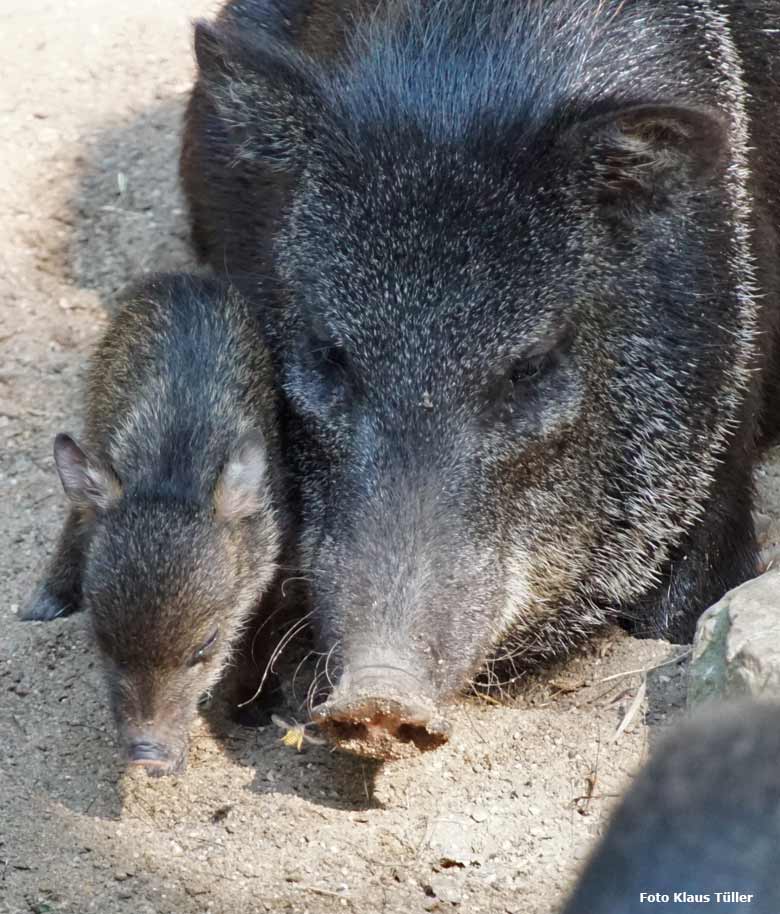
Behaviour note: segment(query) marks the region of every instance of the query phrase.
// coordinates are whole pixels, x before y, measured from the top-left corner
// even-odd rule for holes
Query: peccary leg
[[[756,575],[758,570],[758,553],[752,516],[752,461],[741,454],[741,459],[733,456],[721,467],[706,514],[696,528],[681,544],[658,586],[632,609],[631,618],[623,620],[624,627],[637,637],[664,637],[676,643],[688,643],[692,641],[698,619],[702,612],[721,598],[724,593]]]
[[[267,725],[270,721],[271,712],[283,704],[283,696],[278,675],[272,671],[268,672],[260,692],[255,696],[263,678],[264,670],[243,651],[234,661],[234,665],[226,675],[222,688],[223,694],[227,702],[231,719],[244,727],[258,727]]]
[[[56,550],[44,578],[20,614],[22,620],[35,621],[47,621],[69,615],[81,609],[81,578],[83,559],[88,537],[81,513],[75,507],[70,512],[60,535]]]
[[[267,668],[271,659],[271,648],[278,642],[269,623],[269,606],[273,608],[271,599],[267,597],[262,602],[253,624],[248,627],[236,649],[232,663],[223,680],[221,690],[228,705],[230,717],[236,722],[247,727],[263,726],[269,723],[271,710],[279,706],[283,699],[278,674]],[[262,690],[257,694],[262,682]]]
[[[306,618],[307,594],[300,585],[301,578],[295,577],[291,580],[289,571],[280,569],[298,568],[297,555],[288,552],[280,556],[280,568],[275,581],[260,601],[251,624],[247,627],[236,649],[233,661],[223,680],[222,692],[230,708],[230,715],[233,720],[246,727],[265,726],[269,721],[272,710],[281,710],[286,702],[279,675],[273,669],[275,661],[290,649],[287,635],[298,632],[291,640],[300,645],[299,637],[305,638],[307,629],[301,623]]]

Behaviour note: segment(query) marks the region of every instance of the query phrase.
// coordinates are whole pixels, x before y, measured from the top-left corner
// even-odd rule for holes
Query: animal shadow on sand
[[[165,271],[196,270],[197,265],[190,246],[185,203],[178,184],[178,161],[186,93],[143,111],[130,121],[109,124],[83,138],[74,158],[75,171],[69,188],[59,206],[58,219],[67,229],[56,252],[59,267],[66,277],[78,287],[96,291],[109,309],[111,302],[127,285],[145,274]]]

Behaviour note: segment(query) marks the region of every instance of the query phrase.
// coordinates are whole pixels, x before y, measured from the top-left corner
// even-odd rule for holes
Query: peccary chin
[[[581,4],[529,5],[495,4],[483,19],[467,2],[438,5],[409,24],[363,26],[336,61],[322,66],[262,37],[244,50],[235,34],[201,27],[197,40],[203,83],[235,144],[236,161],[259,162],[293,176],[296,184],[275,242],[276,263],[289,300],[285,313],[269,315],[284,388],[298,421],[304,509],[304,555],[313,573],[314,600],[325,618],[325,640],[345,667],[379,641],[413,665],[426,653],[423,669],[439,695],[458,688],[498,638],[511,632],[515,651],[527,660],[559,652],[603,620],[625,613],[663,578],[683,538],[700,523],[709,505],[715,472],[729,453],[736,428],[751,429],[746,398],[755,351],[751,261],[734,230],[738,170],[728,166],[737,134],[726,116],[730,92],[695,32],[675,28],[674,17],[655,19],[645,4],[601,18]],[[650,622],[662,634],[687,607],[660,601]],[[639,30],[636,52],[616,76],[615,52]]]

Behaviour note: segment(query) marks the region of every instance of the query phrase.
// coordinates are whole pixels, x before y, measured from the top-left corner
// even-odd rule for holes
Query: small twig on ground
[[[575,798],[573,802],[577,810],[581,815],[585,816],[589,815],[589,805],[591,800],[594,796],[595,787],[598,779],[598,771],[600,758],[601,738],[599,733],[597,740],[597,747],[596,758],[590,772],[586,777],[586,794],[582,797]],[[584,806],[578,805],[584,801]]]
[[[591,801],[594,797],[594,792],[597,778],[594,772],[586,776],[586,792],[583,796],[575,797],[573,801],[578,811],[581,815],[586,816],[590,814],[589,807]],[[582,806],[578,805],[582,802]]]
[[[691,647],[675,657],[653,666],[644,668],[639,668],[610,675],[594,682],[593,685],[597,685],[612,681],[618,678],[641,674],[645,675],[656,670],[679,662],[684,659],[693,652]]]
[[[505,703],[494,697],[490,695],[478,691],[473,693],[474,697],[478,700],[495,706],[505,707]]]
[[[597,800],[620,797],[621,793],[612,793],[602,794],[588,793],[582,796],[573,798],[573,803],[577,804],[581,802],[585,802],[586,806],[585,810],[578,809],[578,812],[583,815],[588,815],[587,806],[591,800]]]
[[[47,501],[57,496],[59,493],[52,491],[45,494],[37,499],[31,503],[30,508],[35,508]]]
[[[646,692],[646,679],[643,679],[631,704],[626,712],[617,729],[614,736],[613,741],[617,742],[622,734],[632,721],[640,707]]]
[[[610,699],[608,703],[610,707],[622,701],[632,695],[632,688],[626,688],[619,692]]]
[[[464,714],[467,719],[469,724],[475,733],[483,743],[487,744],[487,740],[483,734],[476,725],[474,721],[468,711],[464,706],[461,706]]]
[[[613,682],[613,683],[603,690],[597,695],[591,698],[589,698],[577,704],[577,708],[581,708],[590,705],[598,705],[615,691],[615,689],[619,688],[618,684]]]
[[[307,891],[320,895],[342,899],[345,899],[349,900],[350,896],[344,893],[341,893],[317,887],[317,886],[301,884],[297,886],[300,890]]]

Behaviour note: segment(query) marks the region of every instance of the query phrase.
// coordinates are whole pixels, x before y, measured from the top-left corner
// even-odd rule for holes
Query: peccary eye
[[[538,357],[536,358],[519,360],[513,364],[508,374],[508,379],[513,388],[524,385],[530,384],[539,378],[547,369],[551,367],[555,359],[551,357]]]
[[[570,349],[573,338],[573,329],[567,324],[563,324],[555,333],[511,364],[507,377],[515,389],[537,382],[546,374],[558,366],[562,359]]]
[[[321,369],[340,369],[344,370],[348,367],[347,362],[347,356],[344,348],[338,340],[333,338],[328,328],[321,321],[316,321],[314,326],[310,328],[305,343],[309,358]]]
[[[339,341],[332,339],[325,329],[320,332],[315,328],[310,334],[307,343],[306,361],[331,388],[337,388],[345,392],[353,389],[355,382],[349,355],[343,345]]]
[[[508,363],[490,386],[490,401],[505,419],[512,418],[521,404],[526,404],[530,407],[535,402],[542,383],[561,363],[569,349],[573,336],[568,326],[564,325],[555,333],[519,357]]]
[[[507,403],[510,404],[520,398],[532,395],[535,391],[538,384],[544,376],[553,370],[559,362],[559,355],[556,350],[542,355],[520,358],[512,363],[503,378],[502,391]]]
[[[344,377],[348,374],[349,368],[349,364],[347,355],[344,349],[334,344],[329,345],[325,344],[321,344],[318,354],[319,361],[324,368],[329,371]]]
[[[217,627],[209,637],[193,654],[189,662],[189,666],[194,666],[205,661],[213,654],[218,642],[219,630]]]

